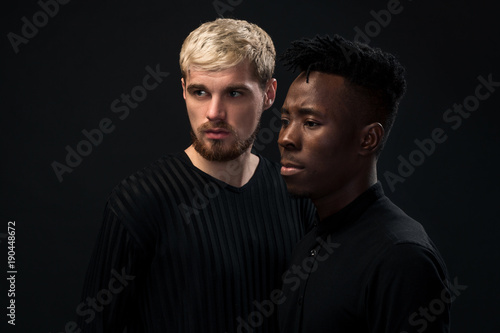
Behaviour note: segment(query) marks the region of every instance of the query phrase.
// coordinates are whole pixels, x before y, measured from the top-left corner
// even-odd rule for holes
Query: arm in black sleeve
[[[411,333],[415,332],[436,333],[449,332],[449,314],[451,302],[447,285],[446,269],[439,255],[420,245],[407,243],[392,246],[387,252],[382,255],[380,260],[376,267],[366,294],[367,320],[371,333]]]
[[[137,243],[131,236],[108,203],[105,210],[104,218],[86,275],[82,296],[82,301],[78,306],[76,310],[78,316],[77,323],[82,332],[122,332],[130,316],[132,307],[136,304],[137,285],[141,279],[140,275],[143,271],[144,253],[137,245]]]

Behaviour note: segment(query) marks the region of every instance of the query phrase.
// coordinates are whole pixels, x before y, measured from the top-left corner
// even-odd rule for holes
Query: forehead
[[[345,87],[344,82],[344,78],[337,75],[313,71],[310,72],[308,80],[304,71],[294,80],[290,87],[284,103],[283,107],[291,111],[295,109],[314,109],[319,111],[328,112],[345,108],[343,100],[343,94]]]
[[[249,82],[254,81],[259,82],[255,76],[252,64],[248,61],[243,61],[235,65],[225,68],[218,70],[207,70],[202,67],[199,67],[195,65],[191,65],[188,70],[186,80],[189,81],[193,81],[211,79],[215,79],[219,80],[222,79],[234,81],[247,81]]]

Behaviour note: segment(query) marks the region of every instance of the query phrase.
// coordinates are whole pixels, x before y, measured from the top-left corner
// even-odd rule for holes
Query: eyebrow
[[[302,108],[298,110],[299,115],[310,115],[319,117],[323,117],[323,114],[320,112],[312,108]],[[282,107],[280,112],[283,114],[289,115],[290,113],[288,109]]]
[[[239,90],[244,91],[250,91],[250,88],[248,86],[243,84],[239,85],[238,84],[236,85],[232,85],[227,87],[226,90],[229,91]]]
[[[250,91],[251,89],[247,86],[243,84],[237,84],[235,85],[231,85],[225,88],[225,91],[233,91],[237,90],[244,91]],[[207,90],[206,86],[202,84],[198,84],[194,83],[195,84],[190,84],[187,86],[187,90],[191,91],[194,90]]]
[[[187,90],[206,90],[206,87],[202,84],[190,84],[187,86]]]

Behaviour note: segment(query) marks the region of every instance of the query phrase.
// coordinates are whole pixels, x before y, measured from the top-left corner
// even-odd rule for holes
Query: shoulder
[[[374,202],[374,203],[368,210],[365,215],[371,229],[377,237],[379,237],[391,245],[409,243],[431,248],[434,246],[421,223],[409,216],[400,208],[396,205],[386,196],[382,196]]]
[[[438,304],[439,308],[431,310],[435,316],[429,324],[432,332],[444,332],[449,325],[449,309],[451,301],[449,287],[449,280],[445,265],[437,252],[430,248],[418,244],[408,243],[400,243],[390,246],[373,264],[373,270],[366,283],[364,293],[366,297],[364,301],[372,326],[381,327],[380,331],[409,331],[422,320],[417,320],[422,313],[422,309],[426,309]],[[392,325],[395,329],[388,329]]]
[[[433,257],[435,262],[444,267],[443,261],[437,248],[427,233],[422,224],[417,221],[408,215],[383,194],[376,199],[360,217],[358,221],[350,227],[346,227],[345,231],[342,235],[342,240],[350,245],[355,239],[354,249],[362,247],[363,251],[363,256],[371,265],[380,262],[392,262],[395,260],[407,260],[410,262],[420,259]],[[413,256],[418,256],[418,258],[413,258]]]
[[[129,239],[133,239],[134,243],[146,253],[151,253],[154,246],[157,233],[157,221],[159,217],[163,216],[159,203],[162,199],[162,183],[165,183],[166,176],[171,168],[169,164],[175,163],[175,157],[171,156],[164,156],[147,166],[135,172],[124,179],[113,188],[108,197],[105,210],[103,223],[107,225],[111,224],[115,225],[117,229],[123,231],[123,236]]]
[[[256,155],[259,157],[259,163],[253,177],[258,184],[265,187],[269,190],[276,190],[288,193],[286,189],[286,184],[283,179],[280,173],[280,165],[259,154]]]
[[[289,199],[294,199],[289,195],[286,184],[280,172],[281,166],[280,164],[269,159],[261,155],[257,155],[260,159],[258,167],[256,170],[255,177],[258,182],[259,186],[264,186],[268,191],[277,192]]]
[[[278,175],[280,174],[280,168],[281,168],[280,164],[265,157],[259,154],[256,154],[260,161],[259,162],[259,166],[260,168],[265,170],[269,170]]]
[[[385,252],[381,254],[376,262],[378,268],[388,274],[397,275],[401,273],[410,274],[416,278],[424,276],[432,276],[439,277],[443,281],[446,277],[446,267],[437,249],[433,246],[428,246],[417,243],[405,242],[401,242],[392,245],[387,248]]]
[[[163,200],[168,194],[169,189],[175,187],[176,183],[181,181],[189,168],[178,155],[165,155],[147,166],[135,172],[120,182],[111,192],[108,198],[108,204],[120,219],[128,219],[142,217],[155,210],[159,202]]]
[[[424,266],[430,269],[437,269],[440,271],[439,275],[443,275],[446,270],[444,262],[437,248],[421,224],[409,216],[385,196],[381,196],[372,206],[369,210],[371,217],[369,223],[370,236],[377,241],[381,245],[378,249],[374,264],[396,268],[392,271],[411,271],[416,274],[425,272]]]

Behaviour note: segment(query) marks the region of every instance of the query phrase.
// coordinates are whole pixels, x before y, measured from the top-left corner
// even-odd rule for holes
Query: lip
[[[205,134],[208,139],[223,139],[227,137],[231,134],[230,132],[224,129],[216,128],[212,128],[214,129],[207,130],[206,129]]]
[[[281,171],[281,175],[286,176],[291,176],[301,172],[304,170],[304,167],[300,165],[294,163],[283,161],[280,163],[282,164]]]

